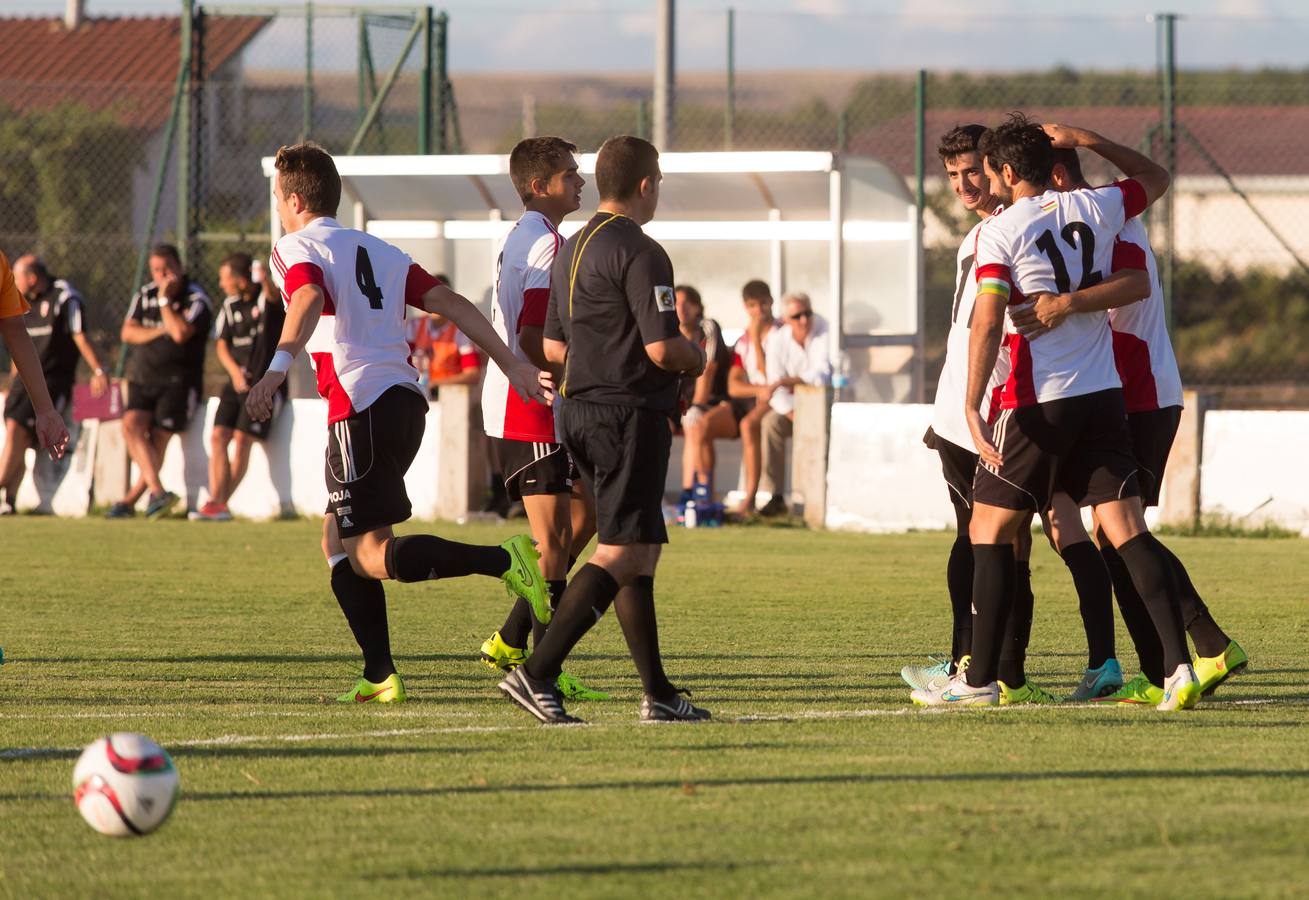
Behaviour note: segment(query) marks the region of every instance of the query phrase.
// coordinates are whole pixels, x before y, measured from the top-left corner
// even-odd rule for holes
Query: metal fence
[[[1238,33],[1253,37],[1309,28],[1305,19],[1174,19],[980,18],[960,27],[941,19],[849,14],[834,16],[699,7],[678,13],[676,98],[671,149],[830,149],[882,158],[923,194],[928,376],[939,368],[953,287],[953,252],[968,225],[941,180],[935,138],[959,122],[995,123],[1010,110],[1087,126],[1152,153],[1176,173],[1171,200],[1150,214],[1151,235],[1169,286],[1176,348],[1188,383],[1224,389],[1237,401],[1309,405],[1309,271],[1309,165],[1301,148],[1309,131],[1309,80],[1294,60],[1268,59],[1269,67],[1196,68],[1187,50],[1214,47]],[[200,7],[176,24],[191,57],[169,79],[148,84],[36,84],[0,79],[0,164],[5,172],[0,243],[11,256],[36,248],[89,295],[93,332],[102,345],[115,345],[118,325],[140,271],[142,248],[155,238],[181,243],[195,275],[215,292],[217,262],[235,248],[267,253],[269,195],[257,161],[281,145],[308,135],[338,153],[505,152],[525,134],[563,133],[588,151],[614,133],[653,134],[654,3],[649,10],[553,9],[538,16],[492,6],[465,8],[449,18],[428,7]],[[970,71],[915,71],[927,48],[944,40],[989,45],[1000,62]],[[1112,35],[1114,68],[1103,68],[1105,41],[1076,41],[1079,27]],[[825,48],[821,68],[795,63],[796,46]],[[1088,159],[1088,176],[1108,177]],[[1036,51],[1057,44],[1059,57]]]

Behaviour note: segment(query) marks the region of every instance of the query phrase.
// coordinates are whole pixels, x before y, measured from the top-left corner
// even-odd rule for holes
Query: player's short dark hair
[[[941,160],[944,164],[964,153],[976,152],[978,148],[978,142],[987,129],[979,124],[969,124],[967,125],[958,125],[942,136],[939,140],[937,151]]]
[[[769,286],[765,281],[758,279],[754,279],[749,281],[743,286],[741,291],[743,300],[752,300],[771,304],[773,300]]]
[[[248,281],[252,280],[252,269],[253,259],[249,253],[241,252],[234,252],[223,259],[221,265],[229,268],[233,275],[243,278]]]
[[[597,186],[601,200],[627,200],[637,192],[644,178],[658,178],[658,151],[653,144],[641,138],[629,135],[622,135],[607,139],[598,151],[595,174]]]
[[[276,153],[274,165],[281,178],[281,185],[284,196],[295,194],[300,195],[308,211],[335,216],[339,207],[342,189],[341,180],[331,155],[317,144],[308,141],[289,146],[282,146]]]
[[[1054,148],[1053,153],[1053,163],[1062,165],[1068,173],[1070,179],[1078,185],[1086,182],[1081,166],[1080,156],[1075,148]]]
[[[159,258],[166,259],[171,261],[180,268],[182,266],[179,249],[173,244],[160,242],[153,245],[150,251],[149,256],[153,258]]]
[[[680,292],[685,294],[688,300],[697,306],[703,309],[704,306],[700,292],[694,287],[688,284],[683,284],[675,286],[675,293]]]
[[[38,256],[34,255],[30,255],[16,259],[14,268],[18,267],[17,263],[22,262],[24,267],[41,279],[48,281],[53,280],[47,264]]]
[[[570,155],[577,151],[576,145],[562,138],[553,136],[541,136],[524,139],[515,146],[510,154],[509,167],[510,178],[521,200],[525,203],[532,199],[531,182],[537,178],[548,180],[568,167]]]
[[[1004,165],[1009,165],[1018,179],[1042,188],[1049,182],[1054,159],[1052,141],[1039,124],[1030,120],[1020,112],[1013,112],[1004,123],[983,133],[977,148],[989,162],[993,171],[998,174]]]

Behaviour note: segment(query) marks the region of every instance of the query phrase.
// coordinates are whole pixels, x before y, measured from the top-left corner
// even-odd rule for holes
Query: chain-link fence
[[[1170,43],[1168,20],[1054,17],[947,19],[856,14],[823,15],[698,7],[678,11],[676,100],[671,150],[823,149],[879,157],[917,189],[921,161],[929,397],[944,347],[957,244],[970,224],[947,189],[934,150],[937,137],[959,122],[995,123],[1012,110],[1092,128],[1170,164],[1176,176],[1171,201],[1150,213],[1151,235],[1169,286],[1176,348],[1188,384],[1224,389],[1239,402],[1309,403],[1309,232],[1298,226],[1309,211],[1309,166],[1299,149],[1309,124],[1309,85],[1295,60],[1262,52],[1261,67],[1202,64],[1234,36],[1272,49],[1278,34],[1309,31],[1306,19],[1181,19]],[[525,134],[559,133],[591,151],[614,133],[652,134],[656,14],[650,9],[554,9],[537,14],[495,6],[462,8],[449,19],[427,8],[209,7],[196,11],[191,78],[177,117],[171,114],[177,69],[165,63],[133,82],[112,80],[94,65],[63,81],[28,79],[0,66],[0,158],[5,172],[0,243],[11,256],[34,249],[87,293],[96,340],[113,345],[146,242],[167,238],[182,244],[194,274],[215,293],[217,264],[234,249],[266,254],[270,202],[259,159],[305,135],[340,153],[505,152]],[[123,53],[159,60],[178,58],[180,21],[121,19]],[[917,70],[944,46],[989,48],[974,70]],[[175,152],[164,167],[170,123],[176,123]],[[1087,156],[1088,177],[1112,175]],[[10,32],[21,20],[0,20],[0,42]]]

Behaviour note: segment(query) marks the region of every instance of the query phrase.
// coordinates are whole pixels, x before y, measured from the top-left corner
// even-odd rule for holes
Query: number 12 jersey
[[[271,273],[288,307],[297,289],[309,284],[317,285],[325,295],[322,315],[306,347],[314,366],[319,394],[328,402],[328,424],[340,421],[372,405],[389,387],[405,384],[421,395],[417,371],[410,363],[405,323],[405,304],[421,308],[423,295],[439,283],[404,252],[374,236],[342,226],[332,217],[319,217],[300,230],[278,239],[271,256]]]

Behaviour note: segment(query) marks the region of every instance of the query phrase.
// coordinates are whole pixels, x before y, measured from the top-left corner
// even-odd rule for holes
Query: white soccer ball
[[[74,769],[73,780],[75,802],[83,818],[99,833],[118,837],[149,834],[165,822],[175,805],[179,790],[179,777],[170,755],[147,736],[131,733],[116,733],[97,740],[83,750]]]

